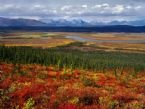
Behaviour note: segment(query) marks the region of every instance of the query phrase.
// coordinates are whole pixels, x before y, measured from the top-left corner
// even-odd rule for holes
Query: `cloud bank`
[[[120,0],[94,0],[58,0],[49,0],[51,1],[45,0],[24,0],[4,0],[6,1],[0,0],[0,15],[1,17],[20,18],[24,18],[41,19],[47,21],[47,19],[73,19],[81,19],[91,21],[103,21],[122,20],[136,20],[144,19],[145,15],[144,11],[145,9],[145,1],[143,0],[124,0],[126,1]]]

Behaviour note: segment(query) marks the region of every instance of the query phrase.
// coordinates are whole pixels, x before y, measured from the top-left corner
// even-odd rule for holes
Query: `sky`
[[[39,20],[48,21],[51,19],[64,19],[68,20],[77,19],[81,19],[87,21],[96,21],[105,22],[116,21],[116,20],[120,21],[124,21],[143,20],[145,17],[145,0],[0,0],[0,17],[13,18],[26,18]]]

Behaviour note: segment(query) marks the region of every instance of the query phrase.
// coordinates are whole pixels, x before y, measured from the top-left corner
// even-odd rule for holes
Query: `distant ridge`
[[[31,19],[24,19],[20,18],[18,19],[14,19],[4,18],[0,17],[0,24],[1,28],[3,25],[4,27],[11,26],[47,26],[47,24],[43,22],[37,20]]]
[[[51,26],[52,27],[46,26],[23,26],[19,27],[15,26],[4,27],[0,27],[0,31],[10,31],[8,30],[13,31],[35,31],[50,32],[105,32],[103,33],[108,32],[118,32],[133,33],[140,33],[145,32],[145,26],[137,26],[121,25],[115,25],[113,26],[102,26],[86,27],[68,27],[70,26],[63,27],[59,26],[61,27],[57,27]]]

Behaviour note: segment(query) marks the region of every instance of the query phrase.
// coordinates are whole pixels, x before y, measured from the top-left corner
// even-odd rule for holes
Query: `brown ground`
[[[28,46],[39,47],[43,47],[43,48],[59,46],[71,43],[76,41],[69,39],[64,38],[64,36],[70,35],[73,36],[78,36],[95,40],[145,40],[145,34],[143,33],[138,34],[136,33],[124,34],[126,33],[75,33],[53,32],[46,33],[38,32],[18,32],[16,33],[0,34],[0,44],[3,44],[7,46]],[[145,43],[127,43],[121,42],[123,43],[119,43],[111,42],[113,43],[107,42],[100,42],[102,43],[96,42],[84,42],[85,44],[85,46],[73,46],[68,49],[77,49],[85,51],[105,50],[108,51],[117,51],[115,50],[123,51],[128,52],[126,51],[137,52],[145,52]],[[46,36],[47,37],[42,37],[42,36]]]

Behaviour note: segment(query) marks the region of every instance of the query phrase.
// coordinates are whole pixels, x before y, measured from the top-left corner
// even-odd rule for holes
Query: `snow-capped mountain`
[[[0,26],[60,26],[58,27],[63,26],[78,27],[96,26],[105,26],[120,25],[124,25],[139,26],[144,26],[145,24],[145,20],[141,20],[129,21],[116,21],[106,22],[108,23],[104,22],[93,21],[89,22],[81,19],[75,19],[71,20],[61,19],[56,20],[52,19],[48,20],[41,19],[39,20],[29,19],[25,19],[21,18],[17,19],[4,18],[0,17]]]

